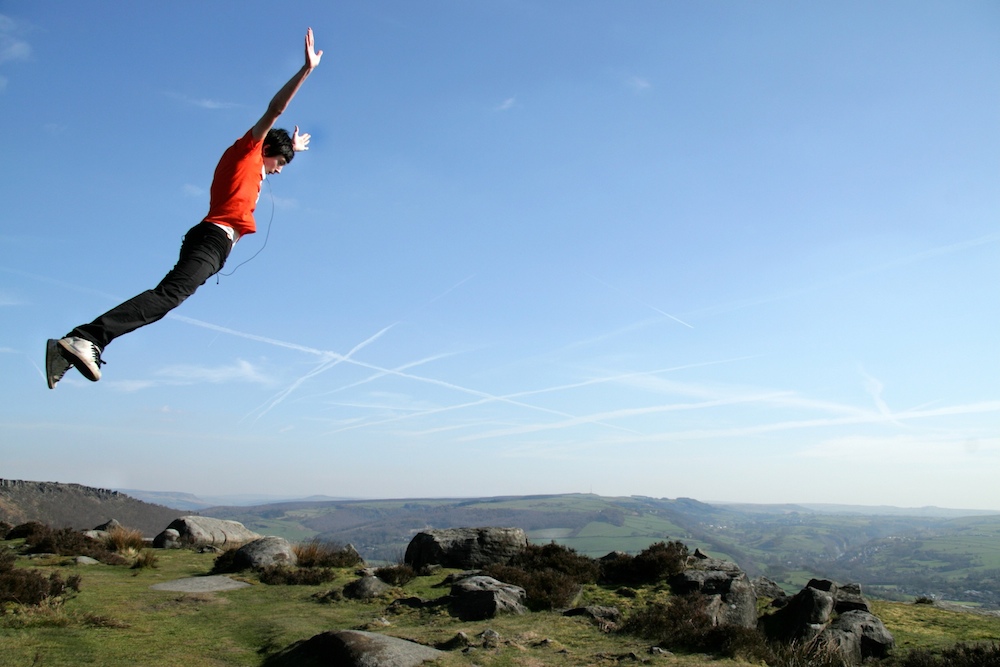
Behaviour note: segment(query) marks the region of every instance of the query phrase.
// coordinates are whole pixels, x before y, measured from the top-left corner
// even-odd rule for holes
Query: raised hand
[[[312,69],[316,67],[320,62],[323,52],[321,49],[318,53],[315,49],[314,37],[312,28],[309,27],[305,39],[305,64],[307,68]]]
[[[297,152],[308,150],[308,146],[311,136],[310,134],[304,133],[300,135],[298,126],[296,124],[292,137],[292,144],[293,150]]]

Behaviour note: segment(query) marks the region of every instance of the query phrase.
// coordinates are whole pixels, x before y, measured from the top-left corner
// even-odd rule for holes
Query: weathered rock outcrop
[[[894,638],[881,621],[869,612],[858,610],[851,610],[843,613],[821,633],[819,641],[837,650],[854,663],[859,663],[869,657],[882,658],[886,656],[894,645]]]
[[[870,657],[883,657],[894,646],[894,639],[879,619],[870,613],[869,605],[863,596],[859,584],[838,585],[828,580],[812,580],[800,592],[788,599],[787,604],[773,613],[761,618],[759,626],[769,637],[784,641],[815,641],[839,650],[849,660],[857,661]]]
[[[441,565],[445,567],[467,569],[477,568],[492,564],[503,564],[527,547],[527,537],[521,528],[504,528],[486,527],[484,528],[460,528],[423,531],[413,537],[407,548],[404,559],[406,563],[418,569],[428,565]]]
[[[392,588],[390,585],[375,576],[364,576],[344,586],[343,595],[348,598],[353,599],[369,600],[378,597]]]
[[[159,548],[177,548],[183,546],[200,546],[204,545],[221,546],[247,543],[260,538],[260,535],[248,529],[239,522],[199,516],[183,516],[171,522],[168,527],[154,538],[153,546]]]
[[[267,536],[252,541],[240,547],[234,555],[233,565],[238,569],[260,569],[276,565],[286,565],[292,567],[297,564],[297,557],[290,543],[284,538],[272,536]]]
[[[746,574],[734,563],[708,557],[697,550],[694,556],[689,557],[686,570],[671,577],[668,582],[672,590],[678,594],[699,593],[707,598],[706,612],[714,625],[738,626],[752,628],[757,626],[756,594]]]
[[[86,530],[112,516],[126,526],[140,530],[145,535],[154,535],[171,521],[186,513],[180,510],[144,502],[118,491],[85,486],[77,484],[0,479],[0,521],[5,521],[14,526],[33,521],[60,528],[69,527],[78,530]]]
[[[380,634],[355,630],[342,630],[325,632],[292,646],[264,662],[265,667],[312,665],[335,665],[339,667],[416,667],[423,663],[441,658],[446,654],[439,650],[410,641]]]
[[[450,593],[450,602],[451,612],[461,620],[466,621],[484,620],[502,614],[521,614],[528,611],[523,604],[526,594],[523,588],[502,582],[487,576],[474,576],[459,581],[452,585]]]

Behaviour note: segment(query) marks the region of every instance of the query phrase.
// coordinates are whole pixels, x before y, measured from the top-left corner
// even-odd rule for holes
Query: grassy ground
[[[535,613],[467,623],[454,619],[441,609],[408,609],[392,615],[386,608],[393,597],[418,596],[429,600],[444,595],[448,589],[434,587],[448,572],[419,578],[385,598],[371,603],[352,601],[320,603],[312,596],[339,587],[356,577],[351,570],[339,571],[338,580],[319,586],[264,586],[248,575],[249,588],[216,593],[190,594],[150,590],[152,585],[185,577],[208,575],[215,556],[184,550],[157,551],[157,568],[137,570],[103,565],[80,566],[67,558],[20,560],[18,566],[59,572],[64,579],[75,573],[82,577],[81,591],[61,604],[24,613],[6,612],[0,619],[0,665],[52,667],[73,665],[178,667],[236,665],[258,666],[270,655],[291,644],[330,629],[366,629],[429,644],[445,642],[461,631],[474,640],[489,627],[503,638],[499,648],[451,652],[436,664],[440,667],[508,667],[614,665],[631,653],[656,665],[747,665],[736,661],[714,661],[702,655],[650,656],[648,641],[602,632],[582,617],[566,618],[557,613]],[[904,647],[944,647],[959,640],[1000,639],[1000,619],[945,611],[926,605],[876,603],[876,611]],[[580,604],[614,604],[625,608],[668,595],[665,589],[642,589],[634,600],[597,586],[587,586],[581,597]]]

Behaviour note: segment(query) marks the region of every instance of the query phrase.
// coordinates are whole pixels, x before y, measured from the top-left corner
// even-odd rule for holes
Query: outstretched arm
[[[312,28],[309,28],[305,38],[305,62],[301,69],[278,91],[269,104],[265,113],[252,128],[252,135],[258,141],[262,140],[273,126],[277,119],[284,111],[302,84],[312,71],[320,62],[323,52],[315,50],[314,38]],[[304,143],[300,142],[303,147],[295,150],[305,150],[308,143],[308,135],[302,135],[300,139],[304,138]]]

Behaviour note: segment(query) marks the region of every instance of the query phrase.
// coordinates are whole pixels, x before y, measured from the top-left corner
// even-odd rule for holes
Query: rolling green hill
[[[954,518],[939,510],[924,518],[906,513],[860,514],[845,512],[828,513],[790,504],[761,512],[761,506],[719,506],[684,498],[604,497],[586,494],[465,499],[426,499],[281,503],[251,507],[216,507],[203,510],[204,514],[240,521],[256,531],[301,540],[312,538],[354,544],[368,560],[399,561],[414,533],[424,529],[469,526],[514,526],[523,528],[533,542],[556,541],[595,558],[614,550],[636,552],[660,540],[681,540],[691,548],[735,561],[751,575],[767,575],[792,592],[814,577],[863,583],[870,593],[890,599],[911,599],[920,595],[1000,608],[1000,515],[977,515]]]

